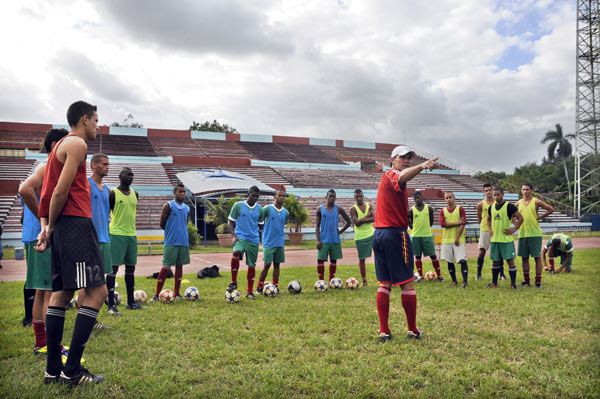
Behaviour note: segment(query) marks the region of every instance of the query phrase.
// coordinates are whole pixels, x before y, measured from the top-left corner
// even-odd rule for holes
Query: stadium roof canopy
[[[242,174],[225,170],[215,169],[201,169],[177,173],[176,176],[192,194],[194,196],[206,198],[229,193],[246,193],[251,186],[257,186],[262,194],[274,194],[276,190],[269,186],[249,176]]]

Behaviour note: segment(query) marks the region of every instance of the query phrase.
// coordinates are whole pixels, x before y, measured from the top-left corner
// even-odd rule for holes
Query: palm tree
[[[216,204],[209,201],[206,202],[207,209],[205,218],[206,222],[215,226],[215,232],[218,234],[222,234],[228,232],[228,218],[232,208],[235,204],[241,200],[241,197],[236,196],[227,200],[224,195],[221,195]]]
[[[572,152],[572,146],[569,140],[575,138],[574,134],[563,135],[561,124],[555,124],[555,131],[548,131],[540,142],[543,144],[550,142],[547,149],[548,159],[550,161],[562,161],[568,188],[569,196],[570,201],[572,198],[571,188],[567,169],[566,162],[571,156]]]

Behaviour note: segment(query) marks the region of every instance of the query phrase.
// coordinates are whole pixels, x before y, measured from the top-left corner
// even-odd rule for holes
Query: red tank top
[[[400,184],[398,181],[400,171],[390,169],[383,174],[380,180],[377,196],[377,200],[374,225],[375,228],[395,227],[408,228],[408,197],[406,187],[406,183]]]
[[[66,215],[83,217],[91,219],[91,203],[86,172],[86,162],[84,161],[79,166],[74,180],[70,187],[67,199],[60,215]],[[59,141],[50,155],[47,164],[39,207],[39,217],[48,217],[51,197],[56,186],[64,165],[58,159],[56,155],[58,149],[64,138]],[[65,137],[75,136],[70,134]]]

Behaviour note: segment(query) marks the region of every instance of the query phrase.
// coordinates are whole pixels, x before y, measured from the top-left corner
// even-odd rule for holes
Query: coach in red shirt
[[[414,276],[413,252],[411,242],[407,232],[408,224],[408,197],[406,187],[406,183],[425,169],[432,170],[438,168],[437,158],[430,159],[418,165],[411,167],[411,161],[415,153],[405,146],[398,146],[392,151],[391,158],[392,168],[383,174],[379,183],[374,228],[373,245],[376,274],[379,284],[377,295],[377,306],[380,324],[379,337],[380,342],[385,342],[392,338],[388,323],[389,309],[389,300],[392,286],[400,286],[402,293],[402,304],[405,311],[408,325],[408,337],[418,339],[423,336],[416,324],[417,300],[413,284]]]

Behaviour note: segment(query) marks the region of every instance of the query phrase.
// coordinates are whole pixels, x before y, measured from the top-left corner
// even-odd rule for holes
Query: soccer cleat
[[[27,327],[32,326],[33,319],[32,321],[32,319],[24,318],[22,321],[22,325],[23,327]]]
[[[67,346],[62,346],[61,353],[61,355],[66,356],[68,356],[69,352],[69,347]]]
[[[555,274],[555,271],[551,269],[549,270],[549,274]]]
[[[476,280],[478,281],[482,279],[481,275],[479,274],[478,274],[475,279]]]
[[[105,377],[101,375],[94,375],[90,373],[86,368],[81,367],[81,371],[78,375],[71,377],[66,376],[62,371],[60,377],[60,383],[65,384],[72,386],[76,386],[84,384],[94,383],[98,383],[104,381]]]
[[[456,281],[452,281],[451,284],[451,286],[457,286],[457,282]]]
[[[364,287],[368,286],[367,280],[363,280],[362,286]]]
[[[445,282],[444,281],[443,277],[439,276],[438,278],[437,276],[437,281],[441,282]]]
[[[499,285],[493,283],[489,283],[487,287],[488,288],[495,288]]]
[[[97,321],[96,321],[93,327],[94,330],[103,330],[112,329],[112,328],[101,323]]]
[[[130,304],[127,304],[126,308],[130,310],[139,310],[141,309],[141,305],[134,303]]]
[[[235,290],[237,290],[237,283],[231,282],[227,285],[226,291],[231,292]]]
[[[122,314],[121,313],[120,310],[119,312],[116,306],[111,306],[113,307],[108,307],[107,312],[110,314],[114,316],[118,316]]]
[[[261,287],[262,288],[257,288],[255,292],[256,295],[259,296],[263,294],[263,288]]]
[[[59,382],[60,377],[60,373],[55,375],[52,375],[47,372],[45,372],[44,379],[44,383],[47,384],[55,383]]]
[[[247,293],[246,296],[247,299],[256,299],[256,296],[252,293]]]
[[[500,280],[504,281],[505,279],[506,281],[506,276],[504,275],[500,275]]]
[[[517,290],[517,286],[512,284],[510,286],[511,289],[516,290]]]
[[[150,300],[150,302],[155,302],[159,301],[159,297],[158,295],[154,295]]]
[[[185,299],[179,294],[176,294],[174,297],[175,300],[181,300]]]
[[[384,333],[380,333],[378,338],[379,340],[379,342],[384,343],[392,339],[393,337],[394,336],[390,333],[388,334]]]
[[[65,366],[67,362],[68,357],[68,353],[66,354],[63,353],[61,356],[61,360],[64,367]],[[83,358],[80,359],[80,364],[81,364],[85,363],[85,359]]]
[[[536,282],[535,285],[536,288],[542,288],[541,282]]]
[[[467,287],[467,283],[463,283],[462,286],[463,289],[466,289]]]
[[[422,332],[419,330],[418,329],[416,335],[414,332],[410,331],[408,331],[407,338],[412,339],[421,339],[423,336]]]
[[[521,286],[524,287],[531,287],[530,283],[526,282],[522,282]]]
[[[46,354],[47,352],[47,346],[40,347],[36,346],[34,346],[34,355],[42,354]]]

